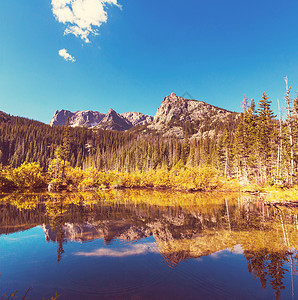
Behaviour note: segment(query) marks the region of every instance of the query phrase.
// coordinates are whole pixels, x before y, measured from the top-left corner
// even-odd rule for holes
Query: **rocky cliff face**
[[[127,120],[122,116],[117,113],[112,109],[110,109],[103,119],[95,128],[98,128],[106,130],[110,130],[125,131],[131,128],[133,125]]]
[[[52,126],[65,125],[67,121],[67,117],[68,118],[71,120],[74,114],[74,113],[71,112],[66,110],[62,110],[60,111],[56,110],[52,119],[50,122],[50,126]]]
[[[66,125],[67,119],[69,117],[70,125],[74,127],[80,126],[83,127],[91,127],[96,126],[104,117],[106,115],[99,112],[87,110],[88,111],[81,111],[73,112],[75,113],[65,110],[63,110],[59,111],[57,109],[50,123],[51,126]]]
[[[56,111],[50,123],[51,126],[61,126],[66,125],[67,119],[68,118],[72,127],[78,127],[99,128],[108,130],[112,130],[125,131],[135,126],[140,125],[146,124],[153,121],[153,117],[136,112],[129,112],[121,114],[116,113],[113,109],[110,109],[108,113],[104,114],[96,111],[89,111],[91,110],[73,112],[65,110]]]
[[[149,116],[150,115],[145,115],[139,112],[127,112],[120,115],[123,117],[132,124],[132,126],[142,125],[150,123],[153,121],[153,117]]]
[[[238,115],[238,114],[213,106],[202,101],[185,99],[175,95],[177,94],[173,93],[165,98],[158,109],[152,124],[147,125],[149,129],[161,132],[164,136],[184,138],[186,135],[191,138],[197,138],[203,135],[210,134],[214,134],[214,129],[222,123],[228,122]]]
[[[138,125],[147,125],[141,128],[136,127],[136,132],[147,132],[153,131],[166,137],[191,138],[199,138],[206,135],[213,136],[216,132],[220,132],[229,123],[234,123],[239,114],[217,107],[201,101],[187,99],[177,96],[174,92],[172,94],[164,98],[154,117],[135,112],[130,112],[119,114],[111,108],[107,114],[91,111],[80,111],[73,113],[66,110],[56,111],[50,125],[65,125],[68,117],[70,121],[71,126],[81,126],[109,130],[126,131]]]

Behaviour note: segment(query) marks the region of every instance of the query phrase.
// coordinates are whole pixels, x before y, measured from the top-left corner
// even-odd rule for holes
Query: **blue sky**
[[[282,103],[285,90],[284,76],[288,76],[293,89],[292,97],[298,89],[298,4],[297,0],[269,1],[265,0],[235,1],[211,0],[207,1],[197,0],[172,1],[166,0],[27,0],[0,0],[0,109],[8,113],[32,118],[48,123],[56,109],[81,110],[95,110],[106,113],[111,107],[120,113],[128,111],[139,111],[153,116],[164,97],[174,92],[181,97],[186,91],[196,99],[234,111],[241,111],[240,104],[244,94],[259,101],[263,91],[269,94],[275,109],[277,97]],[[65,49],[61,55],[70,55],[75,61],[66,61],[58,52]],[[73,9],[71,16],[67,14],[67,3],[69,9]]]

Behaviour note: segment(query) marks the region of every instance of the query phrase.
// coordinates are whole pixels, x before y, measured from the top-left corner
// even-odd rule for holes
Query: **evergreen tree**
[[[71,148],[71,144],[70,125],[69,118],[68,116],[66,125],[64,128],[64,133],[63,140],[62,151],[61,155],[63,160],[62,177],[62,181],[63,180],[65,171],[65,163],[70,160]]]
[[[270,101],[268,96],[264,92],[261,100],[259,100],[258,106],[259,106],[258,110],[257,123],[257,146],[259,161],[259,174],[261,178],[261,182],[265,182],[270,174],[271,169],[272,165],[272,158],[274,146],[274,134],[275,136],[274,127],[274,123],[273,121],[275,117],[271,108],[272,101]]]

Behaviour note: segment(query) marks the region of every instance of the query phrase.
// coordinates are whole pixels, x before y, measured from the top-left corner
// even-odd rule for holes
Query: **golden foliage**
[[[25,162],[19,167],[15,169],[12,169],[8,167],[4,168],[1,168],[0,173],[0,190],[11,189],[15,187],[19,189],[33,189],[43,187],[45,184],[45,178],[40,167],[38,163],[29,163]]]
[[[296,187],[285,189],[284,189],[273,187],[272,187],[266,191],[270,192],[266,198],[267,201],[274,202],[297,202],[298,200],[298,186],[294,186]]]
[[[212,190],[225,186],[220,174],[217,170],[210,168],[194,168],[190,167],[186,168],[174,168],[171,170],[164,168],[153,169],[143,172],[136,171],[132,173],[113,171],[102,172],[92,168],[85,170],[70,167],[68,163],[64,167],[65,181],[71,189],[76,188],[83,190],[95,188],[128,188],[145,187],[166,188],[186,190]],[[62,161],[58,165],[58,161],[53,160],[49,168],[48,173],[53,182],[55,176],[59,178],[62,167]]]
[[[286,244],[283,240],[282,229],[280,224],[276,223],[273,229],[269,231],[252,230],[246,231],[230,231],[228,230],[212,231],[205,230],[203,234],[195,238],[189,239],[180,239],[164,241],[158,241],[158,248],[164,255],[169,256],[182,251],[187,252],[189,257],[197,257],[206,256],[219,251],[229,248],[233,251],[233,247],[237,245],[241,245],[242,249],[246,251],[258,251],[266,249],[267,251],[279,253],[280,252],[284,252],[290,249],[298,250],[297,239],[298,241],[298,232],[294,227],[294,225],[287,225],[287,230],[289,245]]]

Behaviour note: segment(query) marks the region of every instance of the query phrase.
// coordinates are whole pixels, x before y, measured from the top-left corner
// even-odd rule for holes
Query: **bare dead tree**
[[[290,95],[291,87],[288,86],[288,79],[289,78],[285,77],[286,89],[286,96],[285,98],[287,107],[286,108],[288,113],[287,120],[287,124],[289,132],[290,150],[290,184],[293,184],[294,163],[294,148],[293,141],[292,122],[292,112]]]

